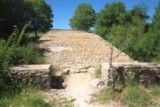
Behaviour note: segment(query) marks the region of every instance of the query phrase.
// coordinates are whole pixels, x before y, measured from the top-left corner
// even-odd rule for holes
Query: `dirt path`
[[[94,34],[84,32],[76,31],[49,31],[45,36],[40,39],[40,43],[39,46],[46,49],[49,49],[49,52],[45,53],[48,59],[48,63],[50,63],[54,66],[58,66],[60,71],[63,72],[68,73],[70,74],[66,77],[65,82],[67,86],[66,88],[62,90],[57,92],[58,95],[64,97],[68,99],[72,99],[75,107],[119,107],[117,106],[113,106],[113,104],[103,105],[92,103],[90,101],[91,96],[90,95],[100,90],[96,87],[91,86],[91,81],[95,79],[94,74],[96,68],[100,63],[108,61],[109,52],[110,46],[110,44],[98,36]],[[121,52],[115,48],[114,47],[113,56],[118,56],[112,61],[117,62],[128,62],[133,61],[125,53]]]

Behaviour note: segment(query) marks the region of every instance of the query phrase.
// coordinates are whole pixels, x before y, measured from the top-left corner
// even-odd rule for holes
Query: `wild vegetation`
[[[107,87],[106,89],[99,93],[93,95],[93,97],[92,102],[97,101],[101,103],[106,103],[112,100],[113,101],[117,102],[121,102],[123,106],[124,105],[128,105],[130,107],[144,107],[148,106],[159,107],[160,105],[159,100],[157,99],[160,95],[160,86],[153,86],[146,89],[144,86],[140,86],[140,85],[130,78],[125,82],[127,82],[126,87],[122,90],[116,89],[118,90],[113,90],[113,88],[111,87]]]
[[[105,5],[105,6],[101,11],[97,13],[96,20],[97,21],[91,19],[90,16],[94,17],[94,15],[85,15],[85,13],[90,14],[86,12],[89,10],[88,8],[81,8],[81,4],[77,9],[73,17],[70,21],[70,24],[73,29],[83,30],[87,31],[88,30],[92,27],[94,27],[95,32],[108,41],[109,41],[115,46],[126,53],[131,57],[136,60],[144,62],[160,62],[160,41],[159,43],[160,34],[159,27],[160,27],[159,23],[160,17],[159,13],[160,11],[160,2],[157,6],[155,10],[155,13],[153,17],[149,17],[147,13],[148,6],[147,6],[143,3],[135,6],[131,9],[130,10],[126,10],[125,5],[123,2],[112,2],[114,3],[109,3]],[[87,30],[78,27],[82,26],[88,28]],[[85,24],[83,24],[87,22],[91,22],[93,23],[89,25]],[[90,11],[93,10],[94,9],[90,9]],[[82,6],[84,5],[83,3]],[[84,16],[86,17],[81,17]]]
[[[52,18],[53,16],[51,8],[44,0],[1,0],[0,3],[0,24],[0,37],[5,39],[6,40],[7,40],[9,36],[13,31],[13,26],[17,26],[18,29],[22,29],[24,25],[30,22],[30,26],[28,27],[27,31],[33,31],[36,33],[36,37],[38,31],[44,32],[49,30],[52,26]]]
[[[96,19],[96,15],[94,10],[90,4],[83,4],[85,3],[78,5],[77,9],[75,11],[73,18],[70,19],[70,25],[73,29],[80,30],[89,31],[90,29],[94,24]]]
[[[0,99],[0,107],[65,107],[63,106],[68,107],[74,107],[72,103],[71,102],[66,100],[66,99],[57,100],[54,96],[50,100],[45,97],[42,92],[43,91],[41,91],[34,87],[35,88],[31,87],[33,88],[29,87],[31,88],[26,88],[21,90],[19,93],[13,94],[12,95],[8,94],[4,96],[3,95],[3,99]]]
[[[97,20],[95,25],[96,33],[97,33],[107,40],[111,42],[112,44],[128,54],[129,55],[134,59],[140,61],[150,62],[153,61],[159,62],[160,60],[159,58],[160,54],[160,47],[159,49],[160,44],[159,40],[160,36],[159,27],[158,23],[160,19],[159,20],[160,2],[158,5],[155,12],[154,16],[151,21],[150,19],[151,19],[147,13],[147,11],[148,7],[144,4],[143,3],[139,5],[134,6],[131,10],[126,10],[124,5],[123,2],[114,2],[116,3],[106,4],[105,7],[98,13]]]
[[[16,96],[17,93],[19,98],[20,96],[18,93],[22,91],[23,90],[23,86],[21,86],[17,85],[13,80],[12,82],[9,76],[10,68],[11,66],[22,64],[33,64],[44,63],[43,51],[37,48],[36,44],[36,40],[38,36],[38,32],[44,32],[50,29],[52,20],[52,14],[51,7],[43,0],[37,0],[39,1],[31,0],[1,0],[0,3],[0,34],[0,106],[6,107],[11,106],[6,104],[10,104],[9,97],[6,97],[7,95],[13,97],[13,100]],[[41,97],[37,99],[35,99],[35,106],[37,102],[43,103],[44,101],[41,102],[42,98]],[[17,105],[20,104],[18,101],[19,100],[12,102],[12,104],[16,103],[18,103],[13,106],[24,106],[22,105]],[[33,37],[33,32],[35,33]],[[33,102],[34,104],[34,99]]]
[[[0,0],[0,106],[29,106],[34,107],[41,106],[47,107],[54,106],[54,101],[52,102],[46,103],[43,96],[39,92],[33,93],[36,91],[26,91],[22,86],[18,86],[12,81],[10,79],[8,75],[10,67],[15,65],[24,64],[35,64],[44,62],[42,50],[38,49],[35,44],[36,38],[38,38],[38,32],[45,32],[49,30],[52,26],[52,20],[53,16],[51,8],[44,0]],[[80,30],[88,31],[94,27],[96,33],[105,39],[109,41],[114,45],[129,55],[134,59],[140,61],[156,62],[160,62],[160,30],[159,32],[160,24],[160,1],[157,6],[153,18],[150,18],[146,11],[148,7],[144,4],[137,5],[130,10],[126,10],[125,6],[123,2],[113,2],[115,3],[106,4],[104,8],[100,12],[96,14],[94,10],[90,4],[80,4],[77,8],[73,17],[70,21],[70,24],[73,29]],[[108,88],[99,94],[95,95],[97,100],[104,102],[108,99],[115,99],[115,100],[120,98],[123,103],[128,105],[132,107],[138,106],[142,106],[151,105],[160,106],[158,102],[152,100],[158,95],[160,95],[160,90],[159,86],[154,86],[148,89],[146,89],[136,84],[133,84],[129,82],[122,92],[118,92],[109,88]],[[98,77],[101,73],[101,67],[98,67],[96,71]],[[20,103],[18,99],[23,100]],[[35,33],[33,37],[33,32]],[[28,96],[32,95],[32,97]]]

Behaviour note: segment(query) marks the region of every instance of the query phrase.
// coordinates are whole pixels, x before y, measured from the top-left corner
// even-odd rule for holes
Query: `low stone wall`
[[[127,79],[131,79],[136,81],[141,84],[145,85],[147,87],[148,85],[159,84],[160,84],[160,64],[148,63],[113,63],[113,66],[115,70],[113,72],[113,78],[116,84],[117,83],[122,83],[125,87],[126,81]],[[110,85],[111,83],[111,74],[109,68],[109,64],[107,63],[103,63],[102,66],[102,77],[104,81],[105,79],[106,83],[106,84]]]
[[[46,89],[51,87],[51,65],[47,64],[49,65],[22,65],[16,66],[11,68],[10,76],[12,80],[18,84],[22,84],[28,86],[37,86],[42,89]]]

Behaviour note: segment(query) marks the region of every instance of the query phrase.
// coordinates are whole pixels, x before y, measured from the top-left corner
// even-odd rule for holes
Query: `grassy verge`
[[[0,106],[3,107],[9,107],[7,106],[16,107],[50,107],[50,104],[45,102],[44,98],[40,92],[40,91],[33,89],[24,89],[20,92],[15,94],[9,95],[4,96],[0,101]]]
[[[27,88],[29,89],[24,89],[18,93],[10,95],[8,95],[4,96],[1,100],[0,98],[0,107],[73,107],[73,104],[65,99],[58,100],[54,98],[50,99],[52,100],[47,100],[43,94],[41,93],[43,92],[35,88]]]
[[[107,103],[107,101],[112,101],[110,100],[117,102],[117,101],[121,101],[122,104],[127,105],[130,107],[149,107],[147,106],[156,107],[160,107],[159,99],[160,97],[160,86],[151,86],[151,87],[147,89],[142,86],[133,84],[131,85],[132,84],[128,85],[127,86],[127,87],[122,90],[124,91],[120,92],[119,92],[115,90],[114,90],[111,88],[110,87],[105,89],[105,90],[99,93],[93,95],[93,101],[97,101],[104,104],[105,103]]]

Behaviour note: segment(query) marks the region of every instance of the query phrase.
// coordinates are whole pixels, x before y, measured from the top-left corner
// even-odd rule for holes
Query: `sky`
[[[104,8],[105,4],[115,2],[120,1],[124,3],[126,7],[126,10],[128,10],[132,9],[135,5],[143,3],[147,5],[148,7],[148,14],[152,19],[152,17],[155,12],[155,8],[158,4],[158,3],[160,0],[45,0],[51,7],[54,15],[53,22],[53,28],[56,29],[71,29],[70,24],[69,26],[69,21],[73,16],[76,9],[79,4],[84,3],[89,3],[95,11],[97,13],[99,12]]]

